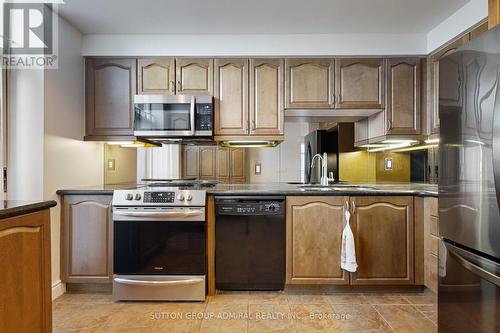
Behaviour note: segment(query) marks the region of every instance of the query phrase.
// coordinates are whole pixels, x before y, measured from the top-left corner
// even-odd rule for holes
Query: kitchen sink
[[[362,191],[372,191],[377,190],[373,187],[366,186],[352,185],[347,185],[339,184],[331,185],[325,186],[327,185],[311,184],[304,184],[306,185],[297,186],[301,189],[305,191],[345,191],[349,190]]]

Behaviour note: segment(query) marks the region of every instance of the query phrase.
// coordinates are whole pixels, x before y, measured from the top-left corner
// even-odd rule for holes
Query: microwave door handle
[[[191,136],[194,136],[195,134],[195,111],[196,101],[195,96],[192,96],[190,108],[190,118],[191,132]]]

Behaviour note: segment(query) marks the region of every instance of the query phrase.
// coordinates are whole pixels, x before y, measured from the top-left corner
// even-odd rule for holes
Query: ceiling
[[[85,34],[321,34],[344,33],[426,33],[469,1],[467,0],[290,0],[143,0],[65,0],[65,4],[59,6],[59,13]]]

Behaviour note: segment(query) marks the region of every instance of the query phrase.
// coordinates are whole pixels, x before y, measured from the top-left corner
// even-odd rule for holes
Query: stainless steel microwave
[[[134,135],[138,137],[153,138],[172,138],[195,137],[213,137],[213,97],[208,95],[135,95],[134,100]]]

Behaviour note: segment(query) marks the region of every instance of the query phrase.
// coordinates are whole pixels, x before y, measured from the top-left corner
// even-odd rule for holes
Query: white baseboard
[[[52,284],[52,300],[54,300],[59,297],[65,293],[65,284],[60,281],[62,280],[58,280]]]

